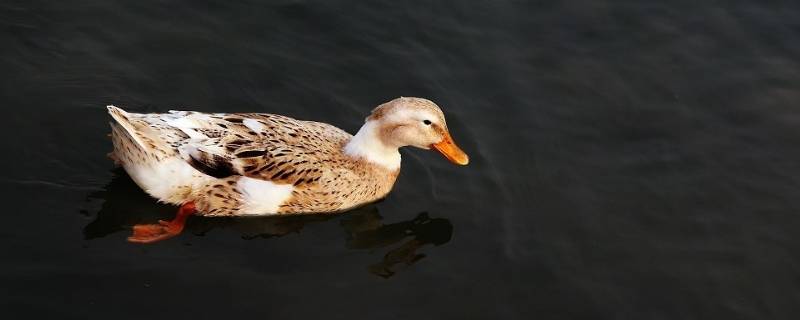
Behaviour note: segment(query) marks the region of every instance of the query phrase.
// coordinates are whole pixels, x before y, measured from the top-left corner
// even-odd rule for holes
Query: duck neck
[[[380,134],[381,129],[378,123],[374,120],[370,120],[366,122],[344,147],[344,153],[350,157],[361,158],[369,162],[380,166],[389,170],[396,170],[400,168],[401,158],[398,147],[385,144],[382,140]]]

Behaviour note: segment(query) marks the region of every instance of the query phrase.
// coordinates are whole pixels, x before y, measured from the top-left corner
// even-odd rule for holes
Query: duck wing
[[[280,183],[297,185],[314,183],[322,177],[324,166],[338,166],[342,160],[340,156],[341,149],[351,136],[342,130],[324,123],[298,120],[284,116],[269,114],[209,114],[176,111],[170,113],[179,116],[170,124],[180,129],[190,138],[177,148],[181,157],[198,170],[212,176],[220,178],[237,175]]]

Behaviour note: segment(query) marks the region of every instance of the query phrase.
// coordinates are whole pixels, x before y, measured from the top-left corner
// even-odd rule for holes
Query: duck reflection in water
[[[382,260],[367,267],[370,273],[386,278],[392,277],[398,269],[410,266],[426,256],[417,251],[428,245],[438,246],[449,242],[452,234],[452,225],[449,220],[441,218],[430,218],[427,212],[420,213],[410,220],[384,225],[375,205],[369,205],[341,214],[273,216],[253,218],[192,218],[187,225],[187,232],[201,236],[216,228],[234,229],[246,240],[277,237],[300,232],[305,225],[332,220],[339,220],[339,224],[345,232],[346,247],[355,250],[366,250],[372,252],[389,247]],[[110,234],[127,230],[132,226],[139,223],[157,220],[174,214],[174,207],[153,202],[122,170],[117,169],[111,182],[102,190],[89,195],[89,200],[95,199],[104,200],[93,221],[86,225],[83,232],[86,239],[100,238]]]

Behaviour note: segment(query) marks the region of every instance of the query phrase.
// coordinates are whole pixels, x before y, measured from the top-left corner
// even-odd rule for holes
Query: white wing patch
[[[255,132],[262,132],[264,128],[264,125],[256,120],[252,119],[243,119],[242,124],[249,128],[251,130]]]
[[[207,122],[210,118],[208,115],[184,112],[179,112],[171,111],[171,113],[162,115],[161,117],[167,124],[180,130],[186,134],[192,139],[206,139],[209,138],[193,129],[207,128]]]
[[[242,194],[242,207],[240,213],[242,215],[261,215],[274,214],[278,213],[279,206],[289,199],[292,195],[294,188],[291,184],[284,184],[280,185],[269,181],[244,177],[240,177],[235,188]]]

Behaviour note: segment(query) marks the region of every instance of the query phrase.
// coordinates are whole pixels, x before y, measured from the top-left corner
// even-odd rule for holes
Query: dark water
[[[239,1],[125,1],[0,1],[0,83],[3,217],[0,232],[0,310],[17,318],[132,319],[170,318],[357,319],[796,319],[800,313],[800,7],[794,1],[584,1],[395,2],[281,1],[270,3]],[[136,111],[194,110],[268,112],[328,122],[354,133],[371,107],[400,95],[428,97],[442,105],[455,138],[472,157],[469,167],[455,167],[434,153],[404,149],[402,174],[391,196],[382,203],[340,216],[242,220],[194,219],[181,237],[150,246],[125,243],[131,225],[171,216],[176,209],[148,198],[104,156],[110,149],[105,104],[115,104]]]

